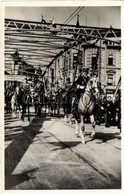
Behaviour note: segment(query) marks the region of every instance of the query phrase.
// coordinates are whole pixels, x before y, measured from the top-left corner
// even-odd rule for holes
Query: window
[[[96,54],[93,54],[92,57],[92,68],[94,71],[97,67],[97,59]]]
[[[113,62],[113,55],[110,54],[108,57],[108,65],[114,65]]]
[[[73,67],[75,67],[75,63],[76,64],[78,59],[77,54],[78,53],[74,53],[73,56]]]
[[[112,86],[113,84],[113,74],[108,74],[107,77],[107,84],[108,86]]]

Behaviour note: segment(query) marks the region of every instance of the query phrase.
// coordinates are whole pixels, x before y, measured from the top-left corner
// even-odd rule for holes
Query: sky
[[[40,7],[5,7],[5,18],[10,19],[24,20],[31,21],[35,21],[40,22],[41,20],[41,14],[42,14],[47,22],[54,17],[54,22],[57,23],[61,23],[63,24],[66,20],[78,7],[44,7],[38,6]],[[118,6],[105,6],[107,7],[102,6],[100,7],[85,7],[79,12],[80,20],[80,25],[94,26],[99,27],[110,27],[111,24],[113,28],[121,28],[121,8]],[[70,21],[69,24],[76,24],[76,17],[74,17],[73,20]]]

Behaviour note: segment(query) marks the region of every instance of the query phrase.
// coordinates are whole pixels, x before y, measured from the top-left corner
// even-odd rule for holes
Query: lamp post
[[[15,67],[18,63],[20,60],[18,49],[16,49],[15,53],[12,54],[12,56],[14,63],[13,67],[14,71],[14,72],[13,72],[15,76],[15,68]]]

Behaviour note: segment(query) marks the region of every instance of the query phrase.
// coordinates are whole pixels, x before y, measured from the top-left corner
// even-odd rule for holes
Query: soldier
[[[67,89],[69,89],[71,85],[70,78],[67,78],[66,80],[65,89],[69,90]]]
[[[30,85],[27,78],[24,79],[23,88],[25,92],[29,92],[30,90]]]
[[[80,96],[81,95],[79,94],[84,93],[86,87],[89,80],[89,76],[88,73],[89,69],[88,68],[84,68],[82,72],[78,78],[75,82],[75,84],[77,87],[77,93],[79,98]]]
[[[83,68],[83,70],[79,77],[78,78],[75,82],[74,84],[76,87],[76,96],[74,102],[73,100],[72,109],[72,113],[75,109],[77,111],[79,99],[80,99],[80,94],[83,93],[84,93],[86,87],[89,80],[89,76],[88,73],[89,69],[87,68]]]
[[[108,95],[107,100],[107,113],[108,123],[109,127],[112,123],[111,120],[112,122],[112,112],[114,111],[113,107],[113,103],[110,95],[109,97]]]

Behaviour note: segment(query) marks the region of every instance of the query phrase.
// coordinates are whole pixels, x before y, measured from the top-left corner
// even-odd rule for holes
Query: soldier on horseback
[[[84,68],[82,72],[78,78],[75,82],[75,83],[77,87],[77,93],[84,93],[84,91],[86,87],[89,80],[88,71],[90,70],[88,68]]]
[[[70,78],[67,78],[66,80],[65,89],[69,90],[67,89],[69,89],[71,85]]]
[[[75,111],[77,112],[78,110],[78,105],[80,97],[80,95],[84,93],[86,87],[89,80],[89,76],[88,73],[89,69],[87,68],[83,68],[83,70],[78,78],[74,83],[74,85],[76,88],[76,95],[74,101],[73,99],[72,108],[72,112]]]
[[[23,85],[23,89],[27,94],[30,90],[30,85],[27,78],[25,78],[24,81]]]

